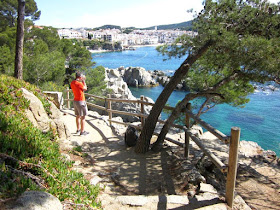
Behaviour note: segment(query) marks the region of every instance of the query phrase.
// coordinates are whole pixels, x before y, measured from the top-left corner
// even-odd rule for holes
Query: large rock
[[[155,80],[152,77],[150,73],[143,68],[141,67],[128,67],[127,69],[126,67],[123,77],[124,81],[128,84],[128,86],[136,87],[140,86],[143,87],[147,87],[154,86],[157,84]]]
[[[51,105],[50,108],[51,114],[48,114],[45,110],[42,103],[34,94],[23,88],[22,87],[23,95],[26,99],[30,101],[30,103],[29,107],[26,111],[25,113],[27,117],[32,123],[33,125],[44,132],[47,132],[51,130],[56,131],[60,139],[66,139],[70,138],[71,135],[69,131],[63,122],[60,118],[61,117],[61,113],[57,107],[55,106],[53,102],[49,101]]]
[[[112,95],[116,95],[113,97],[117,98],[121,98],[134,100],[135,98],[128,87],[127,83],[123,80],[121,70],[121,68],[117,69],[106,69],[105,80],[107,83],[107,88],[111,89],[112,91]]]
[[[60,203],[59,199],[48,193],[39,191],[26,191],[21,195],[9,209],[16,210],[62,210],[63,208],[62,204]]]
[[[133,96],[127,84],[124,80],[123,77],[127,69],[121,67],[117,69],[106,69],[105,80],[107,83],[107,88],[112,90],[112,93],[110,94],[110,98],[123,99],[133,100],[137,100],[137,98]],[[117,102],[113,102],[112,105],[112,109],[122,111],[124,111],[132,113],[140,113],[141,109],[140,104],[134,103]],[[125,122],[132,122],[139,121],[139,117],[125,115],[113,114],[113,117],[121,116]],[[94,100],[96,101],[92,101],[89,98],[89,102],[105,107],[108,107],[107,102]],[[107,112],[94,108],[89,107],[90,110],[95,111],[102,115],[103,115],[107,114]],[[149,114],[152,107],[150,106],[144,106],[144,112],[145,114]],[[150,102],[152,103],[155,102],[151,99],[147,97],[143,98],[146,102]]]

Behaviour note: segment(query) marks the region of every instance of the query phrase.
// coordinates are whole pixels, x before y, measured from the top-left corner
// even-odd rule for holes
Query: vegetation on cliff
[[[4,75],[0,75],[0,169],[0,199],[4,200],[15,197],[23,192],[27,190],[41,190],[46,191],[57,197],[62,201],[67,201],[93,207],[98,205],[95,201],[99,191],[98,187],[92,185],[84,178],[82,174],[71,170],[73,163],[67,160],[60,154],[58,142],[56,140],[56,134],[51,131],[46,133],[34,127],[32,123],[25,117],[24,112],[29,106],[29,102],[23,96],[21,88],[25,88],[35,94],[42,102],[46,110],[50,105],[43,93],[35,86],[20,80]]]

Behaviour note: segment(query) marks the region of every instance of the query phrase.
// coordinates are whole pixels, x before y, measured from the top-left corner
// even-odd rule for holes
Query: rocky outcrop
[[[133,96],[126,82],[124,81],[123,76],[125,73],[126,69],[125,69],[121,67],[117,69],[106,69],[105,80],[107,83],[107,88],[112,90],[112,93],[110,94],[110,98],[123,99],[133,100],[137,100],[137,98]],[[114,102],[112,104],[112,109],[116,110],[129,112],[132,113],[140,113],[141,109],[140,104],[136,103]],[[134,122],[139,121],[139,118],[134,116],[130,116],[117,114],[113,114],[113,117],[121,116],[125,122]],[[98,113],[103,115],[107,115],[107,111],[102,111],[98,109],[92,108],[89,107],[90,110],[98,112]],[[107,102],[101,101],[94,101],[94,103],[103,106],[108,107]],[[144,114],[149,114],[152,107],[150,106],[144,106]],[[151,98],[145,97],[144,96],[144,101],[153,103],[154,102]],[[91,100],[90,98],[89,101]]]
[[[155,70],[153,71],[149,71],[150,75],[151,73],[152,78],[156,80],[156,82],[157,82],[164,87],[169,83],[171,76],[166,75],[163,71]],[[181,81],[178,85],[177,83],[176,90],[179,90],[188,91],[188,89],[186,85],[186,82],[185,81]]]
[[[117,69],[106,69],[105,80],[106,82],[107,80],[107,88],[108,88],[112,90],[112,95],[116,98],[130,99],[132,100],[136,99],[132,94],[127,84],[123,79],[122,74],[123,72],[121,68]]]
[[[47,132],[51,130],[56,132],[57,133],[59,138],[64,140],[70,138],[71,135],[69,131],[60,118],[61,118],[61,113],[57,107],[55,106],[53,102],[49,101],[51,105],[50,108],[50,114],[47,113],[44,108],[42,103],[34,94],[23,88],[22,87],[23,95],[26,99],[30,101],[29,109],[27,109],[25,113],[27,117],[32,123],[34,126],[38,128],[44,132]]]
[[[240,141],[239,150],[237,174],[236,191],[245,201],[253,209],[260,209],[265,205],[269,210],[280,204],[279,203],[279,191],[277,189],[280,184],[280,170],[279,159],[273,151],[262,149],[257,143],[249,141]],[[225,189],[226,183],[226,176],[211,162],[209,158],[205,157],[195,144],[191,141],[194,155],[198,159],[193,161],[197,163],[197,167],[202,175],[206,178],[207,182],[219,190]],[[209,132],[205,132],[201,137],[202,140],[205,147],[214,153],[220,160],[226,164],[228,163],[229,149],[229,145],[222,143],[219,139]]]
[[[138,87],[149,87],[157,85],[157,83],[152,77],[150,73],[143,68],[141,67],[129,67],[125,69],[123,76],[124,81],[129,85],[127,86]]]
[[[7,209],[16,210],[62,210],[63,208],[62,204],[60,203],[59,199],[50,194],[46,192],[36,191],[26,191]]]

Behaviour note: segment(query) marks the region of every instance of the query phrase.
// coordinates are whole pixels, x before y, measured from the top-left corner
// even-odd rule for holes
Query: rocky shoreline
[[[118,78],[122,79],[127,85],[129,87],[152,87],[160,85],[162,85],[164,88],[169,81],[170,81],[171,75],[166,74],[164,71],[158,70],[146,70],[145,68],[141,67],[126,67],[121,66],[121,67],[114,69],[112,69],[106,68],[106,72],[105,77],[106,75],[107,80],[111,78],[117,79]],[[265,92],[272,91],[279,91],[280,87],[280,84],[276,84],[273,82],[267,82],[265,85],[257,83],[253,83],[254,88],[256,92],[261,91]],[[183,91],[189,91],[189,89],[186,84],[186,82],[182,80],[176,87],[176,90]]]
[[[109,78],[122,78],[124,82],[126,82],[129,87],[152,87],[160,85],[165,86],[170,80],[171,76],[166,74],[162,71],[158,70],[148,71],[145,68],[141,67],[120,67],[116,69],[110,69],[106,68],[106,76]],[[176,90],[188,91],[188,89],[185,82],[183,81],[177,85]]]

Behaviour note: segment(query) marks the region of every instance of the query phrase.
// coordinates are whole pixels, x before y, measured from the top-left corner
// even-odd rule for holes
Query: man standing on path
[[[85,99],[84,91],[88,90],[87,89],[87,86],[85,82],[85,76],[80,73],[82,72],[76,72],[76,79],[71,82],[71,88],[73,92],[74,96],[74,108],[76,117],[77,133],[78,134],[82,135],[86,135],[90,133],[84,130],[85,126],[85,116],[86,116],[88,112],[87,105]]]

